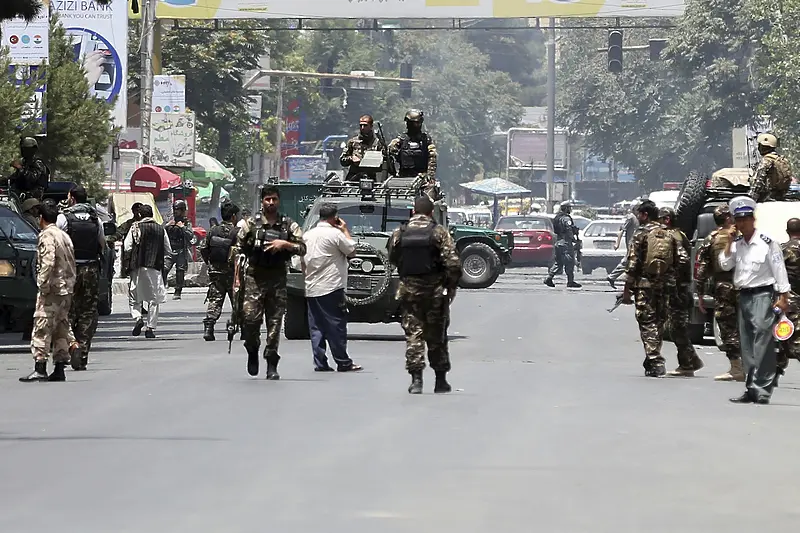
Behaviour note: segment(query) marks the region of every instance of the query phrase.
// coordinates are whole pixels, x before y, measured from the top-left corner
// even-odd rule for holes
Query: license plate
[[[527,244],[531,241],[529,237],[515,237],[514,239],[514,243],[517,244]]]
[[[595,244],[596,248],[601,249],[612,249],[614,245],[610,242],[598,241],[600,242],[595,242]]]
[[[371,278],[355,277],[349,277],[348,279],[347,286],[348,290],[362,290],[367,291],[371,290]]]

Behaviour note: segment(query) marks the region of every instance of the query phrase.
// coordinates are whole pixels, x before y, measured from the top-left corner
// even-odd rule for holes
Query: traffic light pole
[[[548,67],[547,70],[547,131],[546,176],[545,174],[546,186],[547,212],[553,212],[554,202],[554,192],[553,188],[554,178],[555,146],[555,108],[556,84],[555,37],[555,18],[550,17],[548,27],[547,52]]]

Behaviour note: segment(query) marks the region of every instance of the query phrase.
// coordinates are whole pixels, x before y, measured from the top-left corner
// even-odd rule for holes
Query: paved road
[[[514,269],[489,290],[460,292],[453,309],[452,342],[454,394],[434,397],[429,373],[424,396],[408,396],[399,326],[352,326],[351,355],[368,370],[361,374],[314,374],[307,342],[282,340],[281,382],[248,378],[241,344],[228,356],[225,342],[205,343],[201,338],[202,294],[166,304],[157,340],[129,337],[130,319],[120,312],[104,320],[88,373],[71,373],[64,384],[20,384],[16,378],[30,370],[30,356],[13,345],[17,337],[2,336],[0,379],[0,532],[18,533],[62,531],[160,533],[201,532],[457,533],[732,532],[765,528],[779,532],[797,530],[800,469],[796,460],[800,390],[793,366],[770,406],[734,406],[725,400],[739,391],[739,384],[715,383],[710,377],[724,370],[725,360],[713,347],[698,347],[708,364],[698,378],[653,380],[642,378],[642,353],[630,307],[606,314],[613,297],[598,270],[582,291],[543,287],[544,270]],[[665,356],[674,364],[675,347],[667,346]]]

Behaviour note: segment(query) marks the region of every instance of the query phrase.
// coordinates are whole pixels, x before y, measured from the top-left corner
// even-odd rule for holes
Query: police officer
[[[67,233],[73,242],[76,267],[76,281],[69,316],[73,334],[81,349],[73,351],[71,361],[72,370],[86,370],[91,342],[96,331],[99,317],[98,308],[98,289],[100,277],[100,261],[106,245],[103,227],[94,208],[89,204],[85,188],[77,183],[70,191],[67,199],[69,206],[58,215],[56,226]]]
[[[433,141],[427,132],[421,131],[424,120],[424,115],[422,111],[413,108],[405,116],[405,120],[407,131],[391,141],[388,148],[389,155],[395,160],[398,176],[402,178],[423,177],[423,186],[426,193],[435,200],[436,184],[437,152]]]
[[[185,273],[188,268],[188,257],[191,246],[196,244],[197,240],[192,229],[190,221],[186,217],[187,205],[184,200],[178,200],[173,203],[173,219],[166,224],[166,230],[170,243],[172,254],[164,260],[163,280],[166,286],[169,273],[174,265],[176,269],[176,284],[173,299],[177,300],[181,299],[181,295],[184,284]]]
[[[359,135],[348,140],[345,148],[340,157],[340,162],[343,167],[349,167],[345,180],[349,182],[359,171],[359,164],[366,151],[383,151],[385,147],[374,132],[373,119],[372,115],[365,115],[360,118],[359,129],[360,127]]]
[[[397,295],[402,314],[402,324],[406,337],[406,368],[413,380],[407,392],[421,395],[423,384],[423,371],[425,367],[425,348],[427,344],[429,362],[436,375],[434,393],[448,393],[452,389],[445,376],[451,369],[447,340],[447,328],[449,324],[449,305],[453,301],[461,274],[460,263],[453,239],[444,227],[435,223],[432,217],[434,205],[426,195],[415,199],[414,214],[408,222],[394,231],[388,245],[390,261],[398,268],[400,279]]]
[[[774,135],[767,133],[757,135],[758,150],[762,157],[756,170],[756,174],[753,180],[750,192],[750,197],[758,202],[770,200],[783,200],[791,185],[791,169],[788,160],[784,157],[778,154],[776,150],[778,141]]]
[[[15,161],[11,166],[16,170],[9,178],[10,186],[22,201],[27,198],[36,198],[41,200],[49,182],[50,172],[47,166],[38,156],[38,142],[33,137],[23,137],[20,142],[21,162]]]
[[[689,338],[688,329],[689,314],[692,304],[692,297],[690,292],[691,276],[691,264],[688,260],[672,272],[665,275],[666,283],[666,300],[667,320],[670,325],[670,331],[672,340],[676,346],[678,354],[679,367],[666,374],[670,376],[693,377],[695,372],[703,368],[704,364],[697,354]],[[678,228],[674,227],[675,213],[672,208],[660,208],[659,213],[659,222],[665,226],[672,234],[677,244],[683,249],[683,253],[687,258],[691,257],[691,245],[685,234]]]
[[[543,283],[551,287],[555,287],[554,276],[564,270],[568,281],[567,287],[572,288],[579,288],[583,286],[574,281],[575,254],[575,247],[578,231],[571,216],[571,204],[567,201],[560,203],[560,210],[553,220],[554,229],[556,234],[555,260],[549,269],[548,276]]]
[[[303,240],[300,225],[279,212],[280,194],[277,186],[267,185],[261,189],[262,210],[251,220],[246,218],[238,235],[234,254],[244,254],[248,261],[244,281],[244,301],[242,333],[248,355],[248,373],[252,376],[258,375],[259,365],[260,329],[262,320],[266,321],[267,335],[264,357],[267,363],[267,380],[280,380],[277,368],[280,357],[278,353],[280,329],[286,307],[287,262],[295,255],[303,256],[306,252],[306,246]],[[235,279],[235,288],[241,289]]]
[[[236,226],[238,219],[239,207],[232,203],[224,203],[220,209],[223,222],[212,227],[200,246],[200,255],[208,266],[209,278],[209,286],[207,296],[208,305],[206,317],[204,321],[204,341],[215,341],[214,326],[221,315],[226,295],[228,296],[233,306],[233,296],[232,292],[234,271],[230,253],[232,248],[236,241],[238,230]]]

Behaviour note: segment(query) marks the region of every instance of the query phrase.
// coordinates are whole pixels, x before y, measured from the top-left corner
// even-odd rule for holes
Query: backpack
[[[771,190],[788,191],[791,185],[791,172],[788,160],[784,157],[773,152],[765,155],[764,158],[772,161],[775,172],[769,174],[770,180],[768,185]]]
[[[663,227],[658,227],[651,230],[646,237],[647,247],[647,252],[644,267],[646,273],[652,276],[663,276],[674,264],[674,239],[671,231]]]

